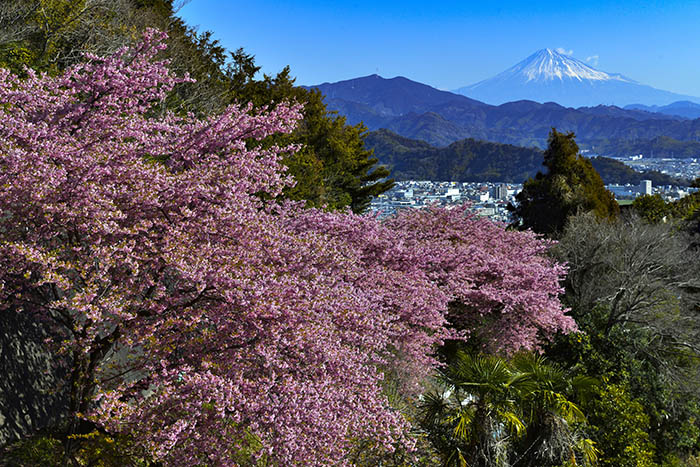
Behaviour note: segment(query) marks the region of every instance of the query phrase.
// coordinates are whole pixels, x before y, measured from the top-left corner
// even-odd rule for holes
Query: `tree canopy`
[[[564,268],[544,255],[550,245],[528,232],[513,232],[458,210],[431,209],[418,215],[409,212],[386,224],[372,217],[307,208],[278,196],[295,182],[284,169],[283,160],[299,147],[267,143],[292,132],[302,117],[299,104],[282,102],[268,110],[231,106],[218,114],[203,116],[161,110],[173,87],[189,79],[176,77],[156,56],[165,47],[163,35],[150,29],[138,45],[73,66],[54,76],[28,71],[26,79],[0,70],[0,211],[0,311],[4,316],[21,313],[50,324],[52,338],[46,341],[66,371],[70,413],[62,437],[66,460],[79,454],[85,422],[111,435],[125,437],[143,456],[172,465],[191,465],[211,460],[248,465],[262,458],[280,464],[320,465],[345,458],[353,439],[370,439],[384,447],[407,443],[408,422],[391,406],[381,388],[385,377],[396,378],[408,392],[438,365],[433,350],[446,339],[464,339],[477,332],[493,347],[509,352],[538,346],[543,338],[575,328],[557,299]],[[490,273],[499,264],[503,274]]]
[[[519,353],[509,360],[495,355],[473,355],[460,351],[450,363],[439,375],[437,388],[424,396],[420,422],[443,459],[443,465],[460,467],[466,465],[489,467],[520,465],[543,467],[561,465],[572,460],[578,465],[596,465],[597,452],[592,441],[584,436],[582,428],[585,424],[585,417],[579,407],[568,398],[577,394],[590,392],[597,382],[593,378],[573,377],[557,366],[531,353]]]
[[[543,165],[549,170],[545,173],[538,172],[534,179],[529,179],[523,184],[523,189],[516,197],[517,202],[512,211],[522,228],[529,228],[539,233],[554,235],[561,232],[566,222],[567,218],[581,211],[586,212],[590,211],[600,218],[614,219],[620,211],[612,193],[606,189],[602,180],[588,159],[580,155],[573,133],[564,134],[552,129],[549,138],[549,144],[544,154]]]
[[[565,283],[566,291],[563,300],[569,306],[581,332],[558,339],[548,353],[553,359],[604,381],[595,398],[583,404],[593,430],[591,435],[599,444],[602,465],[675,465],[669,459],[683,458],[696,451],[700,445],[700,429],[698,425],[700,354],[700,328],[697,321],[698,291],[698,253],[686,233],[671,222],[653,224],[632,216],[623,216],[615,222],[597,219],[592,213],[571,217],[553,252],[559,260],[567,262],[569,270]]]
[[[295,86],[289,66],[273,76],[258,77],[260,70],[252,55],[240,49],[230,53],[218,43],[210,32],[199,33],[175,16],[172,2],[165,0],[81,0],[76,2],[63,0],[11,0],[0,6],[0,65],[22,75],[24,67],[55,74],[69,66],[81,62],[84,53],[108,54],[136,41],[147,27],[154,27],[168,32],[168,49],[161,54],[171,60],[171,69],[180,75],[187,74],[195,80],[176,83],[162,107],[181,112],[191,111],[203,115],[220,112],[230,105],[252,103],[254,109],[273,107],[281,102],[293,100],[303,105],[301,121],[292,133],[283,138],[273,137],[271,144],[299,144],[303,149],[287,156],[283,163],[297,183],[284,189],[284,196],[296,200],[306,200],[309,206],[336,209],[348,208],[361,213],[369,204],[371,198],[389,189],[393,184],[386,169],[378,166],[372,152],[364,147],[366,128],[361,125],[348,125],[345,119],[326,109],[321,93]]]

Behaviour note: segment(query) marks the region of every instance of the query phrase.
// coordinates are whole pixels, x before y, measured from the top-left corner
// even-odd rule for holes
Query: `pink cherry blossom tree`
[[[479,335],[487,350],[510,353],[520,349],[537,349],[540,341],[560,331],[567,332],[577,329],[574,320],[563,313],[558,297],[563,291],[560,282],[566,274],[566,268],[546,255],[553,242],[539,238],[531,231],[521,232],[506,230],[505,226],[469,212],[465,205],[462,209],[444,209],[434,208],[417,212],[404,212],[389,221],[389,227],[404,234],[404,242],[414,250],[422,252],[423,260],[420,266],[434,283],[449,296],[450,308],[447,315],[452,327]]]
[[[370,438],[388,447],[406,441],[407,423],[382,394],[382,380],[389,374],[405,382],[409,391],[437,365],[433,352],[447,338],[462,338],[475,329],[487,336],[495,349],[535,348],[540,338],[574,328],[556,299],[564,269],[543,256],[548,245],[528,233],[511,232],[458,210],[435,209],[403,214],[385,223],[370,217],[303,209],[303,205],[278,200],[284,187],[293,184],[280,160],[296,147],[270,147],[255,143],[272,134],[291,131],[299,118],[299,107],[288,102],[258,113],[233,106],[221,114],[205,118],[163,112],[163,100],[178,81],[155,56],[162,47],[162,34],[150,30],[139,45],[103,59],[95,56],[55,77],[30,73],[26,80],[0,70],[0,312],[29,313],[54,327],[53,347],[69,370],[70,408],[74,416],[71,432],[82,418],[109,432],[129,434],[152,457],[169,465],[238,465],[261,456],[281,465],[341,463],[353,440]],[[487,327],[479,324],[484,316],[491,318]]]

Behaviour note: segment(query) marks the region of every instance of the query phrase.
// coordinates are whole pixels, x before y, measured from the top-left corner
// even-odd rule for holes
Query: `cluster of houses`
[[[682,198],[691,193],[697,192],[698,188],[688,187],[681,187],[668,185],[652,186],[651,180],[642,180],[639,185],[607,185],[606,188],[614,193],[617,200],[632,200],[638,196],[645,195],[659,194],[667,201],[674,201]]]
[[[696,178],[700,172],[700,159],[696,158],[661,158],[647,157],[641,154],[625,157],[613,157],[639,172],[654,170],[676,177],[692,180]]]
[[[463,182],[405,181],[398,181],[392,189],[373,199],[370,209],[381,217],[389,216],[401,209],[412,208],[420,208],[432,205],[448,206],[468,202],[475,213],[502,222],[511,222],[512,218],[507,208],[508,204],[514,201],[514,197],[522,188],[522,184],[491,182]],[[698,190],[695,188],[683,188],[672,186],[652,186],[651,180],[642,180],[639,185],[607,185],[608,189],[613,192],[618,200],[631,200],[638,196],[658,193],[668,201],[676,200]]]
[[[476,213],[499,221],[506,222],[510,221],[510,214],[506,207],[508,203],[513,201],[515,196],[522,188],[522,184],[510,184],[490,182],[473,183],[420,181],[401,181],[396,183],[393,189],[375,198],[371,205],[371,210],[382,216],[394,214],[397,210],[407,208],[419,208],[437,204],[443,206],[461,204],[468,202]]]

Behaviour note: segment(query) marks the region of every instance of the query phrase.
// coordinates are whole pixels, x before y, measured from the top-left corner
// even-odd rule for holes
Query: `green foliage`
[[[619,212],[619,208],[612,194],[605,187],[602,180],[589,160],[580,155],[572,133],[564,134],[552,129],[549,139],[549,145],[544,154],[544,164],[549,171],[545,174],[538,172],[534,179],[530,179],[525,182],[522,190],[516,197],[517,205],[511,208],[523,229],[530,228],[536,232],[551,235],[555,235],[561,231],[569,217],[581,211],[592,212],[601,219],[614,219]]]
[[[605,314],[595,309],[589,319],[582,319],[580,325],[586,332],[561,337],[546,351],[551,358],[574,368],[582,375],[595,375],[603,381],[588,397],[580,399],[580,407],[587,416],[591,436],[600,452],[599,459],[600,465],[615,466],[657,465],[674,457],[683,458],[697,452],[698,446],[697,399],[692,388],[686,388],[688,392],[677,392],[667,375],[659,371],[659,367],[672,365],[671,361],[659,361],[659,343],[642,330],[625,330],[618,324],[608,336],[602,332]]]
[[[515,401],[519,385],[523,380],[514,376],[506,361],[494,356],[472,356],[463,352],[459,352],[440,378],[442,385],[435,391],[424,395],[422,425],[428,434],[428,438],[439,453],[445,466],[489,466],[506,465],[509,452],[507,441],[512,436],[520,436],[524,430],[524,425],[517,413],[518,407]]]
[[[0,65],[22,75],[25,66],[40,71],[55,73],[81,60],[84,52],[104,54],[110,53],[134,40],[146,26],[153,23],[160,12],[171,11],[170,3],[157,0],[146,2],[117,2],[106,0],[5,0],[0,7],[0,29],[4,33],[0,38]]]
[[[303,145],[304,149],[294,156],[297,160],[289,161],[290,172],[298,180],[298,184],[289,195],[294,199],[305,199],[314,206],[326,205],[334,210],[348,206],[356,213],[363,212],[368,206],[371,198],[393,187],[393,180],[383,180],[389,176],[389,171],[383,167],[373,168],[378,162],[371,150],[365,149],[364,142],[366,128],[361,125],[350,126],[346,124],[345,118],[328,111],[323,103],[323,96],[317,91],[306,91],[301,88],[294,88],[299,95],[298,100],[305,99],[304,119],[299,129],[291,135],[292,142]],[[314,171],[298,171],[298,159],[314,160],[317,167]],[[306,182],[310,174],[311,179]]]
[[[526,415],[527,434],[518,441],[518,465],[537,467],[558,465],[566,459],[579,460],[582,465],[595,465],[599,452],[594,442],[583,435],[582,428],[586,426],[586,416],[574,399],[586,400],[598,384],[597,379],[580,375],[572,377],[560,367],[547,361],[544,357],[530,353],[523,353],[515,356],[511,364],[518,373],[526,377],[531,387],[523,396],[522,404]]]
[[[227,72],[231,83],[230,87],[232,102],[251,102],[255,107],[272,106],[285,100],[293,100],[304,104],[303,119],[298,128],[292,135],[272,139],[267,143],[300,144],[302,149],[284,161],[298,184],[285,192],[288,197],[298,200],[305,200],[312,206],[339,209],[347,207],[358,213],[365,210],[372,197],[384,192],[393,186],[393,180],[385,180],[390,171],[383,167],[375,167],[378,161],[364,145],[366,129],[362,124],[351,126],[346,124],[346,119],[328,110],[323,102],[323,95],[317,90],[308,90],[295,86],[288,67],[274,77],[265,75],[260,81],[254,78],[259,68],[255,66],[253,57],[239,49],[233,56],[234,62],[228,65]]]
[[[695,192],[674,202],[670,206],[671,216],[677,219],[686,220],[691,220],[697,213],[700,208],[700,192]]]
[[[0,462],[1,466],[31,467],[40,466],[79,465],[101,467],[122,467],[127,466],[134,467],[154,465],[141,453],[136,453],[131,442],[128,438],[111,436],[98,431],[92,431],[85,434],[69,436],[70,442],[78,444],[78,448],[72,451],[72,455],[66,458],[64,449],[69,439],[58,439],[50,435],[41,435],[18,442],[6,449]]]
[[[698,416],[700,360],[700,334],[697,323],[697,259],[685,234],[670,223],[651,224],[634,217],[619,219],[615,222],[600,221],[589,215],[572,217],[554,252],[557,258],[569,264],[564,302],[569,306],[581,333],[558,337],[547,350],[547,355],[564,366],[576,369],[579,374],[597,377],[605,382],[597,395],[581,405],[594,429],[591,435],[601,449],[601,465],[655,465],[695,455],[700,451],[700,425]],[[656,215],[654,204],[664,200],[653,197],[640,198],[651,218]]]
[[[585,406],[593,429],[593,435],[602,454],[599,460],[600,467],[650,467],[656,465],[654,461],[654,447],[649,438],[650,421],[644,410],[643,405],[638,401],[634,400],[623,386],[611,384],[601,386],[595,398]]]
[[[423,396],[421,424],[428,434],[428,438],[443,459],[443,465],[503,466],[516,464],[526,466],[557,466],[572,460],[580,465],[595,465],[598,452],[593,443],[580,431],[585,424],[585,415],[569,396],[589,393],[597,383],[594,379],[585,377],[571,378],[560,368],[533,354],[518,354],[510,361],[494,355],[471,355],[459,350],[439,378],[440,384],[437,389]]]
[[[671,207],[658,193],[653,195],[644,195],[636,198],[631,206],[637,214],[643,219],[651,223],[656,223],[665,220],[671,213]]]
[[[666,202],[659,194],[642,196],[637,198],[631,206],[637,214],[646,221],[652,223],[671,221],[678,221],[683,225],[692,233],[700,233],[699,225],[700,213],[700,192],[695,192],[673,202]]]
[[[60,461],[63,453],[62,445],[60,441],[50,436],[41,436],[24,440],[9,447],[3,452],[1,452],[3,460],[0,461],[0,465],[13,465],[19,467],[26,467],[42,465],[60,465]]]

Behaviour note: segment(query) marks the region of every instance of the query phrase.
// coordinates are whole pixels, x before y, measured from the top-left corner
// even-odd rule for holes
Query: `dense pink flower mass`
[[[533,232],[506,231],[504,226],[459,209],[449,210],[434,208],[414,213],[403,212],[388,222],[390,228],[404,233],[404,242],[422,253],[421,267],[433,282],[449,295],[451,306],[448,316],[452,324],[460,328],[477,332],[484,338],[486,345],[492,349],[510,352],[523,348],[530,349],[536,348],[540,338],[545,338],[559,331],[569,332],[576,329],[572,318],[563,314],[558,296],[563,290],[559,284],[566,272],[565,268],[545,255],[551,243],[537,238]]]
[[[536,346],[539,338],[574,328],[557,299],[563,268],[542,256],[548,245],[528,233],[507,232],[500,226],[466,215],[465,211],[436,209],[406,213],[384,223],[370,217],[303,209],[299,204],[274,201],[293,180],[286,176],[280,157],[296,147],[262,147],[254,142],[274,133],[291,131],[300,117],[298,105],[282,103],[267,112],[233,107],[222,114],[202,119],[159,111],[164,98],[178,81],[154,55],[163,48],[161,35],[150,31],[136,49],[125,49],[110,58],[93,57],[57,77],[30,74],[25,80],[0,70],[0,304],[3,312],[31,313],[56,325],[56,349],[71,367],[71,410],[112,431],[130,433],[156,458],[173,465],[236,465],[263,454],[281,465],[340,463],[352,440],[370,438],[388,446],[404,438],[406,422],[381,393],[384,375],[402,379],[408,387],[434,368],[433,350],[445,339],[478,331],[503,351]]]

